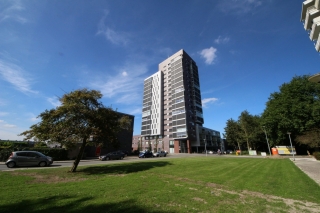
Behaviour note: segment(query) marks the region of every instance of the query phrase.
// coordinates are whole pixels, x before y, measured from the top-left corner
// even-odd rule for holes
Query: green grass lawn
[[[25,213],[52,212],[64,213],[69,212],[79,213],[84,212],[117,212],[121,213],[134,212],[239,212],[320,212],[320,186],[303,173],[289,159],[276,159],[197,157],[193,158],[180,158],[176,159],[164,158],[159,161],[150,160],[146,159],[138,162],[86,167],[78,167],[78,173],[68,173],[69,168],[60,168],[39,170],[31,169],[7,172],[0,172],[0,212],[21,212]]]

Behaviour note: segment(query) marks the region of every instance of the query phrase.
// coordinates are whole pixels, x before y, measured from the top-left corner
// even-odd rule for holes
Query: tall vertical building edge
[[[184,50],[180,50],[159,64],[158,71],[144,80],[143,101],[142,113],[141,134],[133,136],[132,146],[134,150],[148,150],[157,151],[164,150],[170,153],[198,153],[207,150],[212,150],[223,149],[220,137],[220,132],[207,128],[203,127],[204,121],[201,99],[200,85],[198,68],[195,62]]]

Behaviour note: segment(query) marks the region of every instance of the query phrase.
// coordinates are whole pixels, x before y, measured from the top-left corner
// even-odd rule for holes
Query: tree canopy
[[[50,110],[46,110],[38,116],[41,120],[40,122],[31,126],[30,129],[20,134],[21,135],[25,136],[25,140],[35,138],[41,141],[47,141],[58,142],[67,147],[71,147],[80,142],[82,143],[79,153],[70,172],[75,172],[84,151],[85,146],[89,143],[95,143],[99,144],[104,143],[118,144],[117,133],[122,129],[131,129],[129,118],[125,116],[121,116],[110,107],[106,107],[98,100],[102,98],[102,94],[97,90],[79,89],[66,94],[65,94],[59,99],[62,105]]]
[[[269,98],[262,116],[262,123],[266,128],[271,139],[271,143],[275,145],[284,145],[289,142],[287,133],[291,132],[292,137],[295,138],[300,135],[300,140],[296,141],[300,143],[307,144],[309,147],[320,146],[308,139],[315,137],[319,131],[320,123],[320,84],[313,83],[308,81],[309,76],[305,75],[306,76],[295,76],[289,83],[285,83],[280,86],[280,91],[272,93]],[[301,137],[301,135],[305,135],[305,137]]]

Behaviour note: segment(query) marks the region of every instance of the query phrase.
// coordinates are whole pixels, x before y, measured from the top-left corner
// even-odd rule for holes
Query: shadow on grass
[[[129,164],[110,164],[102,166],[92,166],[84,168],[79,168],[77,169],[77,173],[83,173],[87,175],[96,175],[103,174],[101,175],[110,174],[127,174],[132,173],[149,170],[150,169],[158,167],[162,167],[167,166],[172,164],[170,162],[162,161],[156,161],[148,162],[150,161],[146,162],[142,162]]]
[[[50,197],[34,199],[34,200],[27,199],[19,201],[13,203],[0,206],[0,212],[3,213],[17,212],[32,213],[44,213],[42,212],[51,213],[82,213],[82,212],[86,213],[91,212],[98,213],[103,212],[122,213],[124,212],[129,213],[133,213],[137,212],[142,213],[148,213],[146,212],[156,213],[165,212],[160,210],[162,209],[146,208],[139,205],[136,200],[131,199],[120,202],[115,203],[97,204],[90,204],[94,202],[95,197],[88,197],[76,198],[68,196],[52,196]],[[165,211],[170,212],[175,213],[172,211]],[[84,204],[89,203],[86,205]],[[105,199],[108,200],[108,198]],[[81,207],[78,206],[81,205]]]

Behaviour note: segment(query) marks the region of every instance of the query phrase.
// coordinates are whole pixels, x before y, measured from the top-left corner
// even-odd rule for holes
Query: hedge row
[[[69,160],[68,157],[68,151],[65,149],[48,148],[38,147],[25,147],[25,148],[18,149],[20,148],[12,148],[2,149],[0,152],[0,161],[6,161],[9,157],[13,151],[26,151],[24,150],[33,151],[37,151],[42,153],[45,155],[52,157],[54,161],[65,160]]]
[[[320,160],[320,152],[314,152],[313,155],[317,160]]]

